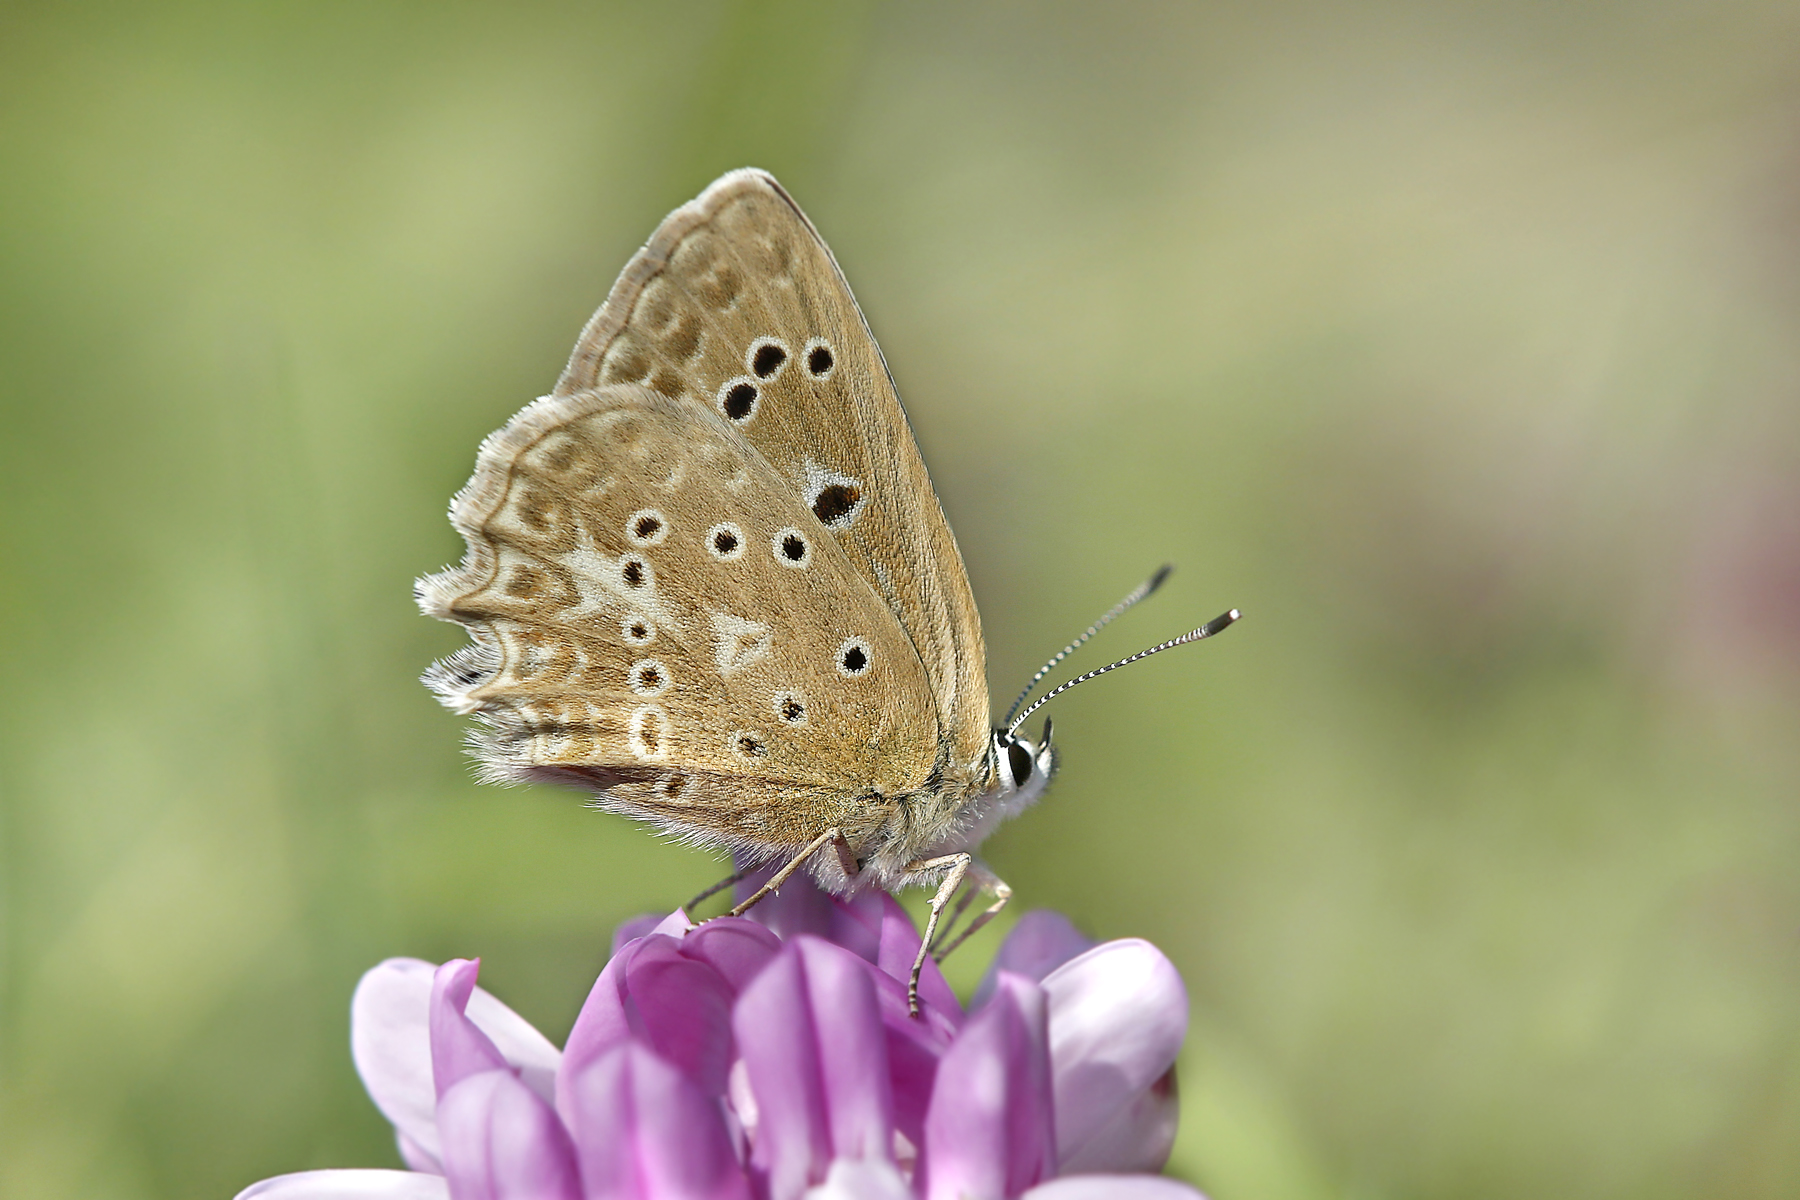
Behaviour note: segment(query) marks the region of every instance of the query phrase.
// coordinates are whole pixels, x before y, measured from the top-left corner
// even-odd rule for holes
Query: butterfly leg
[[[970,867],[978,890],[994,896],[993,904],[975,916],[965,928],[946,944],[935,956],[941,961],[1000,912],[1008,904],[1013,890],[982,863],[973,862]],[[973,896],[976,892],[970,891],[969,896]]]
[[[919,983],[926,958],[943,910],[960,885],[974,860],[972,855],[965,852],[907,863],[906,871],[910,875],[916,872],[949,868],[931,902],[930,913],[910,975],[908,989],[909,1014],[915,1017],[919,1014]]]
[[[694,897],[683,906],[683,911],[691,915],[696,906],[718,893],[732,886],[746,878],[754,872],[755,868],[747,868],[731,875],[706,889]]]
[[[748,898],[731,909],[727,915],[740,916],[768,895],[776,891],[816,853],[828,843],[832,843],[848,876],[854,877],[857,871],[854,853],[839,829],[834,826],[812,841],[772,876],[770,880]]]

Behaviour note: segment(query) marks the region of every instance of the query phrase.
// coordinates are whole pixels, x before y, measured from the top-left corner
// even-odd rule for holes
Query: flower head
[[[352,1002],[352,1055],[374,1102],[393,1124],[407,1171],[337,1170],[284,1175],[252,1186],[238,1200],[689,1200],[1099,1200],[1193,1200],[1192,1188],[1157,1177],[1175,1135],[1173,1065],[1187,1022],[1186,995],[1172,964],[1150,944],[1132,938],[1094,946],[1056,913],[1029,913],[1015,926],[967,1012],[929,961],[917,1017],[908,1012],[907,981],[920,938],[905,911],[883,892],[842,900],[796,878],[746,918],[719,918],[691,928],[683,912],[627,925],[561,1051],[477,984],[478,962],[390,959],[365,974]]]

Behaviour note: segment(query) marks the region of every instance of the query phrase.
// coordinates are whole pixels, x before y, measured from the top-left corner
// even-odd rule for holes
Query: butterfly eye
[[[636,546],[647,547],[660,543],[667,537],[668,531],[667,519],[658,511],[653,509],[644,509],[633,513],[627,520],[626,525],[627,536]]]
[[[822,381],[830,377],[836,365],[834,350],[824,338],[814,338],[807,343],[803,355],[807,371],[814,379]]]
[[[1024,746],[1016,740],[1008,744],[1007,749],[1008,760],[1014,785],[1021,788],[1031,776],[1033,767],[1032,756]]]
[[[746,425],[754,416],[758,408],[760,392],[756,382],[746,377],[737,377],[724,383],[718,392],[717,403],[720,411],[735,424]]]
[[[793,568],[804,568],[810,563],[810,545],[803,533],[794,527],[786,527],[776,533],[773,540],[773,551],[778,562]]]
[[[776,378],[790,357],[787,347],[775,338],[760,338],[752,343],[746,359],[750,371],[758,378],[766,381]]]
[[[745,538],[741,528],[732,523],[719,523],[707,531],[706,544],[709,552],[719,561],[733,561],[743,556],[745,545]]]
[[[867,673],[871,664],[870,649],[867,642],[861,638],[853,637],[844,642],[837,651],[836,664],[840,674],[849,678],[859,677]]]

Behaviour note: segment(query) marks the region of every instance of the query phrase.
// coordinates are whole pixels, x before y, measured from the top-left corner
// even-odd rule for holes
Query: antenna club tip
[[[1156,571],[1148,581],[1146,595],[1160,587],[1174,570],[1174,563],[1165,563]]]

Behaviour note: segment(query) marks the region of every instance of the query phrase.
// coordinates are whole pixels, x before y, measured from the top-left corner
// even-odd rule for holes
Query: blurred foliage
[[[0,564],[0,793],[0,1187],[19,1198],[219,1196],[281,1171],[398,1161],[348,1062],[346,1004],[359,972],[386,955],[481,955],[484,984],[560,1038],[620,917],[678,902],[719,867],[555,793],[474,786],[451,717],[414,680],[463,635],[415,614],[409,582],[461,553],[442,512],[483,435],[552,382],[581,323],[655,221],[724,169],[753,162],[779,174],[830,238],[885,346],[975,580],[1002,702],[1040,659],[1164,559],[1182,566],[1166,591],[1090,652],[1089,666],[1241,605],[1243,626],[1058,701],[1065,773],[1042,806],[989,844],[1024,905],[1063,908],[1099,936],[1147,935],[1183,967],[1195,1001],[1175,1170],[1225,1200],[1337,1197],[1779,1197],[1800,1188],[1800,10],[1776,3],[978,4],[194,4],[10,4],[0,11]]]

